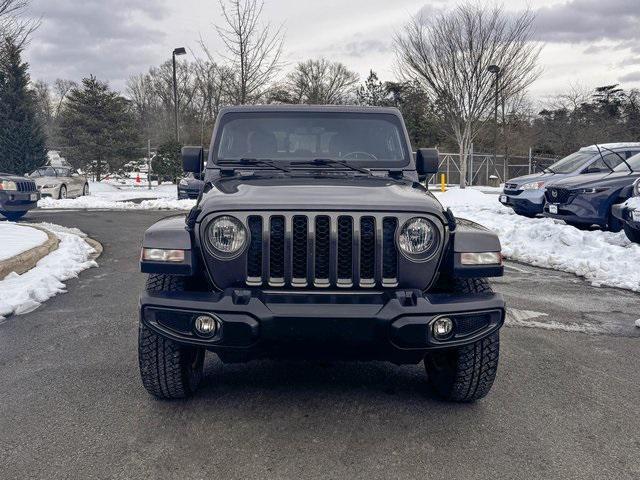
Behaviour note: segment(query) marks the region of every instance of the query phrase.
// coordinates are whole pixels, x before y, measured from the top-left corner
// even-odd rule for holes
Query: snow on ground
[[[4,222],[0,222],[0,261],[9,259],[13,257],[43,244],[48,238],[46,234],[40,230],[19,225],[14,223]]]
[[[149,191],[146,187],[119,186],[115,184],[100,182],[92,182],[90,186],[90,195],[73,199],[61,199],[44,198],[38,202],[38,207],[44,209],[97,209],[120,210],[150,210],[155,209],[178,210],[190,210],[195,204],[195,200],[177,200],[177,185],[167,184],[155,186]],[[143,200],[140,202],[135,202],[131,200]]]
[[[34,268],[21,275],[12,273],[0,281],[0,320],[9,315],[13,314],[18,315],[28,313],[36,309],[46,300],[58,294],[66,292],[64,281],[76,277],[83,270],[97,266],[96,262],[90,259],[95,250],[83,239],[87,236],[77,229],[71,229],[47,223],[37,225],[50,231],[60,238],[59,248],[40,260]]]
[[[635,209],[640,209],[640,197],[633,197],[629,199],[625,202],[625,204],[626,206],[631,207]]]
[[[485,194],[473,189],[452,189],[444,193],[434,193],[445,207],[450,207],[456,216],[476,222],[494,231],[500,236],[504,257],[532,265],[572,273],[584,278],[593,285],[615,287],[640,292],[640,245],[631,243],[622,232],[616,233],[597,231],[582,231],[554,220],[546,218],[531,219],[514,214],[512,210],[501,205],[495,195]]]

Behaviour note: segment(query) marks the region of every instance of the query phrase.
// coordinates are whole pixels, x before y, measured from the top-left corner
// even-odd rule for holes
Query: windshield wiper
[[[217,162],[217,165],[226,166],[235,166],[239,167],[244,166],[265,166],[288,173],[292,172],[288,169],[279,165],[274,162],[267,159],[246,158],[242,158],[238,160],[222,160]]]
[[[615,154],[616,155],[622,160],[630,171],[630,173],[633,173],[633,170],[624,157],[619,153],[612,150],[606,147],[601,147],[596,144],[596,148],[598,148],[601,157],[603,161],[611,170],[612,172],[616,171],[611,167],[609,166],[602,156],[600,149],[601,148]]]
[[[368,175],[372,175],[371,171],[364,168],[357,167],[348,163],[345,161],[336,160],[332,159],[318,158],[313,160],[291,162],[291,166],[305,165],[322,166],[335,165],[339,165],[346,168],[350,170],[357,171]]]

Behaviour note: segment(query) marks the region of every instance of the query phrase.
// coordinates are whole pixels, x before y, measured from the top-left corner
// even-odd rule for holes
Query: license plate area
[[[37,194],[33,193],[34,194],[30,194],[30,201],[36,201],[38,197],[37,198]]]
[[[507,203],[508,199],[507,201],[507,196],[505,195],[500,195],[499,201],[502,203]]]
[[[548,210],[549,208],[549,213],[554,214],[558,214],[558,207],[559,206],[551,204],[553,205],[549,205]]]
[[[640,210],[635,210],[631,212],[631,217],[634,222],[640,222]]]

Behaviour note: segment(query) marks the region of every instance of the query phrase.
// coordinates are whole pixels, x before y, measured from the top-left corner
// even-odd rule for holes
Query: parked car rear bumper
[[[140,300],[141,321],[162,336],[184,344],[202,346],[228,358],[237,355],[241,361],[262,356],[272,357],[298,352],[307,357],[313,352],[332,357],[387,360],[397,363],[416,363],[422,359],[427,351],[470,344],[495,332],[504,324],[505,302],[500,294],[455,295],[443,294],[424,294],[418,290],[402,290],[387,292],[347,293],[343,292],[305,293],[270,293],[257,290],[230,289],[223,292],[144,293]],[[214,315],[222,323],[221,334],[211,339],[202,338],[195,333],[194,322],[196,317],[205,314]],[[453,335],[445,340],[435,339],[430,326],[436,319],[444,316],[452,318],[456,326]]]

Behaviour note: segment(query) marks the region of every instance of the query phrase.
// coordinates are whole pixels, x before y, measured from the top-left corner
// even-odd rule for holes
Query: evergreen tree
[[[110,90],[107,83],[98,80],[93,76],[83,79],[81,87],[71,89],[61,112],[59,126],[59,135],[65,147],[65,155],[73,166],[95,174],[97,181],[106,173],[119,171],[126,162],[136,157],[138,136],[128,101],[117,93]]]
[[[170,177],[174,183],[183,172],[182,158],[181,153],[182,145],[174,140],[173,140],[160,145],[152,164],[152,170],[155,175],[158,175],[160,183],[162,177]]]
[[[370,74],[364,84],[360,86],[357,92],[358,105],[371,106],[391,106],[393,103],[390,98],[390,93],[386,86],[379,80],[377,74],[372,70],[370,70]]]
[[[29,83],[28,64],[23,62],[21,58],[22,50],[12,39],[6,39],[0,46],[0,171],[18,174],[25,174],[46,163],[45,137],[42,126],[36,115],[36,100],[34,92],[29,89]]]

